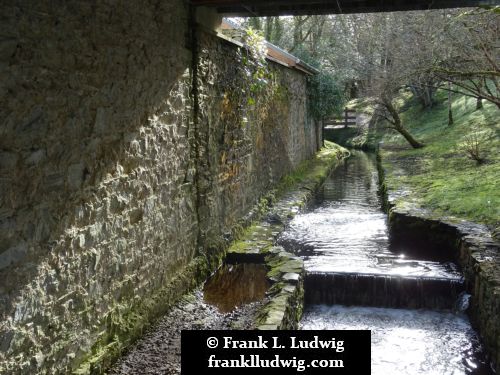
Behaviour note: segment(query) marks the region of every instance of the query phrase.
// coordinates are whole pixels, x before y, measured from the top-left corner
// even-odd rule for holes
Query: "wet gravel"
[[[202,289],[198,289],[182,299],[141,338],[135,343],[123,357],[119,359],[108,373],[113,375],[136,374],[145,374],[149,375],[158,374],[180,374],[181,364],[181,330],[186,329],[253,329],[257,311],[265,301],[260,301],[242,306],[229,313],[220,313],[217,308],[204,302]]]

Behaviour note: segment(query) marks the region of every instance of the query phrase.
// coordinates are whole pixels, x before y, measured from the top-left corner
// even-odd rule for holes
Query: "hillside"
[[[498,228],[500,213],[500,112],[494,104],[484,102],[484,108],[476,111],[476,99],[454,94],[452,105],[454,124],[448,127],[447,92],[438,92],[436,99],[437,103],[430,110],[424,110],[411,98],[402,95],[399,99],[401,116],[406,127],[416,138],[424,143],[425,147],[421,149],[412,149],[399,134],[392,132],[383,135],[381,145],[381,157],[386,173],[386,184],[395,190],[405,190],[410,193],[404,198],[424,208],[430,209],[435,215],[463,219],[486,224],[493,228]],[[479,163],[470,158],[466,150],[476,146],[483,161]]]

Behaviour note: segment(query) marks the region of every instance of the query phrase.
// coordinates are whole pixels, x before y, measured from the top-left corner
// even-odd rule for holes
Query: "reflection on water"
[[[236,264],[238,265],[225,264],[211,277],[206,282],[204,288],[204,298],[206,302],[215,306],[223,313],[230,312],[239,306],[264,299],[266,291],[270,288],[270,283],[267,278],[267,270],[264,265],[254,264]]]
[[[357,272],[369,274],[400,275],[434,277],[459,278],[460,274],[452,262],[440,262],[435,259],[429,259],[427,249],[420,249],[416,252],[410,252],[411,246],[390,248],[386,215],[381,209],[381,203],[378,193],[378,177],[374,155],[358,152],[354,152],[352,157],[334,171],[326,181],[318,197],[318,204],[313,211],[295,217],[287,230],[279,239],[279,243],[302,256],[308,271],[323,272]],[[426,253],[425,260],[415,254]]]
[[[301,322],[301,328],[310,330],[325,329],[339,330],[348,329],[372,330],[372,374],[388,375],[393,374],[417,375],[473,374],[477,375],[494,374],[486,362],[477,336],[471,327],[465,315],[425,310],[410,310],[378,308],[313,305],[307,309]]]

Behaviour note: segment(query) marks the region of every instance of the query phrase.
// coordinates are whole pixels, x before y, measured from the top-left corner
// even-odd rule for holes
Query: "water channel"
[[[395,245],[391,244],[386,215],[382,210],[378,189],[378,178],[375,156],[354,151],[352,156],[334,171],[325,183],[314,206],[308,211],[295,217],[278,242],[288,250],[300,255],[304,260],[307,274],[305,281],[306,307],[301,324],[301,329],[372,329],[372,374],[436,374],[492,374],[476,333],[472,328],[465,313],[466,302],[460,270],[452,261],[452,257],[442,249],[408,243]]]

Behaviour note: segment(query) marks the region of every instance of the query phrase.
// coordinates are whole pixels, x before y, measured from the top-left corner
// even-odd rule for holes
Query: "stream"
[[[310,209],[296,216],[278,238],[278,243],[304,260],[306,271],[304,282],[305,296],[305,309],[299,328],[306,330],[371,330],[372,374],[389,375],[426,375],[493,374],[477,334],[471,326],[467,317],[468,295],[464,293],[463,278],[450,253],[431,244],[391,243],[386,214],[381,210],[381,200],[378,193],[378,175],[374,155],[354,151],[325,181]],[[175,304],[164,317],[130,348],[126,354],[110,370],[110,374],[180,374],[180,342],[182,329],[253,329],[259,310],[267,301],[267,291],[271,284],[266,275],[268,270],[263,264],[228,264],[222,266],[204,284]]]
[[[370,329],[372,333],[372,374],[455,374],[492,374],[476,332],[472,328],[466,314],[467,300],[460,271],[449,253],[431,245],[391,244],[386,215],[381,208],[381,200],[378,193],[378,177],[375,155],[354,151],[352,156],[334,170],[323,186],[313,207],[305,213],[296,216],[278,241],[285,249],[302,257],[306,267],[305,290],[306,306],[300,329]]]

